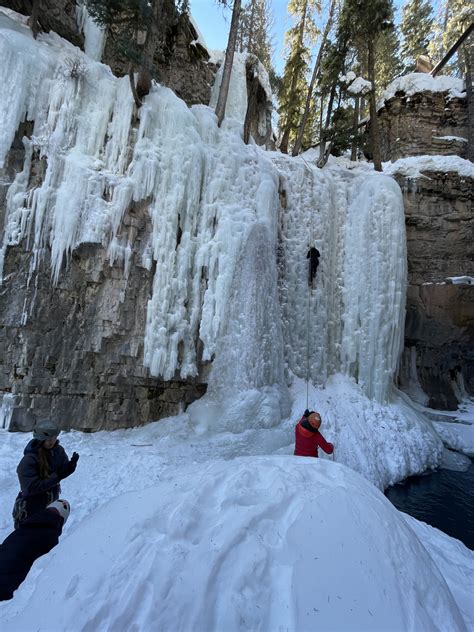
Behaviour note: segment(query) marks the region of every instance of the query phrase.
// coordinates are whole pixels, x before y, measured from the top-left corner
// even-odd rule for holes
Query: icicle
[[[76,19],[79,29],[83,32],[85,41],[84,49],[86,54],[95,60],[100,61],[102,57],[106,35],[105,31],[98,26],[91,17],[86,8],[80,1],[76,7]]]
[[[15,404],[16,400],[16,396],[10,393],[0,393],[0,428],[8,429]]]

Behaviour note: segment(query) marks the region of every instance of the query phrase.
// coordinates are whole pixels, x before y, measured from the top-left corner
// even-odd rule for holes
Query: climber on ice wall
[[[308,250],[306,258],[309,259],[308,270],[308,283],[311,288],[315,277],[319,263],[320,253],[318,249],[314,247],[312,247]]]

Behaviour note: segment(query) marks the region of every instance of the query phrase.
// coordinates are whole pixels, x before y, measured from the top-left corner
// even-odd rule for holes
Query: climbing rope
[[[311,277],[310,272],[311,263],[311,259],[309,259],[308,264],[308,287],[307,310],[307,334],[306,357],[306,409],[309,410],[309,355],[310,333],[310,303],[311,289],[311,285],[309,281]],[[309,246],[308,249],[309,252]]]

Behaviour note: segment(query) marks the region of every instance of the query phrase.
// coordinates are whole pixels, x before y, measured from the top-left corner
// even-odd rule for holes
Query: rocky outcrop
[[[32,279],[28,277],[28,258],[32,256],[20,247],[8,249],[5,265],[5,276],[15,276],[2,292],[0,323],[0,391],[15,395],[10,430],[30,430],[36,417],[51,417],[59,422],[61,427],[93,430],[129,427],[176,414],[205,392],[207,385],[198,381],[162,381],[152,377],[143,365],[143,343],[147,301],[150,293],[151,273],[137,264],[135,256],[128,278],[124,278],[123,270],[104,261],[104,253],[98,245],[83,245],[74,251],[67,273],[53,287],[44,265]],[[124,223],[136,232],[136,242],[143,236],[146,220],[137,209],[132,209]]]
[[[402,366],[409,367],[408,359],[415,347],[416,370],[420,384],[429,398],[429,407],[455,410],[458,404],[454,386],[461,375],[466,388],[474,393],[474,286],[467,282],[454,284],[448,278],[472,274],[474,269],[472,242],[473,236],[473,218],[474,182],[472,178],[461,177],[458,173],[425,172],[422,177],[413,181],[397,175],[397,179],[404,192],[407,238],[408,268],[407,313],[405,335],[405,361]],[[401,384],[406,386],[410,378],[407,371],[400,375]]]
[[[218,66],[211,61],[207,49],[201,44],[197,30],[187,14],[178,14],[173,0],[163,0],[160,23],[161,27],[158,39],[152,72],[153,77],[157,82],[170,88],[189,106],[200,104],[208,105]],[[72,0],[41,0],[39,24],[42,31],[54,31],[78,47],[84,49],[84,36],[78,27],[76,15],[76,2]],[[259,84],[257,102],[251,122],[251,132],[256,144],[269,146],[272,129],[271,121],[272,105],[263,87]],[[114,47],[110,34],[105,39],[102,61],[110,66],[115,75],[122,76],[128,74],[129,61]],[[0,0],[0,5],[11,9],[26,16],[31,14],[32,0]]]
[[[76,0],[41,0],[40,4],[39,21],[40,29],[45,32],[53,31],[80,48],[84,48],[84,36],[79,30],[76,17]],[[31,15],[32,0],[0,0],[0,6],[6,7],[26,16]]]
[[[394,161],[407,156],[434,155],[458,155],[462,157],[466,157],[468,132],[467,125],[467,107],[466,98],[450,97],[449,92],[433,92],[425,91],[408,96],[403,93],[398,93],[393,97],[385,102],[384,107],[378,111],[381,141],[381,156],[383,161]]]
[[[173,0],[164,0],[160,18],[161,26],[154,58],[153,78],[161,84],[170,88],[190,106],[196,104],[208,104],[217,68],[214,64],[209,63],[209,53],[199,42],[198,34],[187,14],[179,15],[177,11]],[[110,66],[115,75],[122,76],[127,75],[129,62],[117,49],[113,44],[113,38],[109,36],[106,40],[103,55],[103,62]]]

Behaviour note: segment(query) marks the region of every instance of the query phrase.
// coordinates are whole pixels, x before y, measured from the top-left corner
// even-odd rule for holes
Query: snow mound
[[[410,73],[401,77],[397,78],[388,85],[378,104],[378,108],[383,107],[384,103],[395,96],[398,92],[403,93],[408,96],[425,91],[436,92],[448,92],[451,98],[466,98],[464,81],[459,78],[442,75],[435,77],[425,73]]]
[[[358,77],[349,85],[347,89],[349,93],[356,95],[364,95],[370,92],[374,88],[371,82],[366,80],[361,77]]]
[[[466,630],[463,617],[436,564],[402,516],[381,493],[353,471],[332,462],[287,456],[281,457],[240,458],[233,461],[214,461],[204,467],[191,464],[164,474],[158,486],[118,497],[95,513],[71,534],[67,533],[53,553],[40,561],[42,572],[28,601],[22,597],[35,579],[29,578],[7,609],[4,621],[8,630],[173,630],[302,630],[317,629],[350,630]]]

